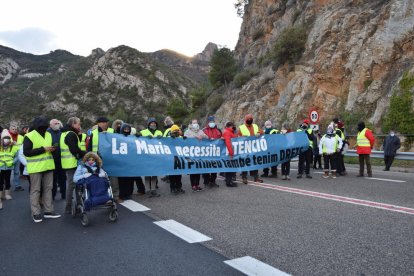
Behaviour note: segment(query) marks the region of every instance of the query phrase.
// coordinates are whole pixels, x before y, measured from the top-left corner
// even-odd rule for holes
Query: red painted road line
[[[404,213],[407,214],[414,215],[414,209],[406,207],[399,206],[370,201],[340,196],[322,193],[304,190],[293,188],[275,185],[263,183],[258,183],[252,182],[248,184],[250,185],[265,188],[287,192],[309,196],[314,197],[342,202],[364,206],[396,212]]]

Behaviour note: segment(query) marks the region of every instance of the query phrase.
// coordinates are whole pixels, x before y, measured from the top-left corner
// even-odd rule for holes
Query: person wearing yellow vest
[[[9,130],[12,140],[18,149],[19,148],[20,148],[23,142],[23,136],[18,133],[18,129],[17,125],[13,124],[10,124]],[[13,178],[14,190],[17,191],[24,191],[24,189],[20,184],[20,163],[17,159],[17,162],[14,167],[13,170]]]
[[[25,155],[27,163],[27,169],[30,179],[30,199],[32,218],[36,223],[41,222],[45,218],[58,218],[61,216],[54,212],[53,200],[52,199],[53,175],[53,171],[55,167],[51,152],[57,149],[52,144],[52,138],[49,132],[46,131],[50,123],[43,117],[38,117],[33,120],[32,126],[33,130],[28,133],[24,138],[23,145],[23,154]],[[42,211],[39,200],[41,190],[42,188],[42,200],[44,211],[43,218],[41,213]]]
[[[87,151],[92,151],[96,153],[98,153],[99,138],[99,133],[101,132],[114,133],[113,129],[108,127],[109,125],[109,120],[105,117],[98,117],[96,122],[97,124],[97,128],[95,128],[90,136],[90,140],[87,149]]]
[[[255,124],[253,124],[253,115],[251,114],[247,114],[244,119],[245,123],[239,126],[238,136],[243,136],[258,136],[257,137],[263,134],[263,131]],[[254,177],[254,182],[258,182],[261,183],[264,181],[258,177],[258,170],[252,170],[254,171],[250,171],[250,175]],[[248,184],[247,177],[247,171],[243,171],[245,172],[242,172],[242,180],[244,184]]]
[[[68,119],[67,123],[62,130],[62,133],[60,137],[60,143],[59,141],[61,156],[61,162],[62,168],[65,172],[67,181],[66,190],[66,202],[65,213],[70,215],[72,207],[72,201],[73,191],[76,186],[73,180],[74,174],[78,165],[78,160],[82,159],[86,152],[81,149],[80,143],[81,129],[81,120],[77,117],[72,117]]]
[[[10,185],[11,173],[18,159],[18,155],[19,147],[12,142],[11,136],[8,130],[4,129],[1,134],[0,149],[0,210],[3,208],[2,203],[3,192],[6,200],[12,199],[10,192]]]
[[[359,156],[359,167],[360,165],[359,174],[356,176],[363,177],[364,175],[364,163],[366,163],[367,169],[368,177],[372,177],[372,170],[370,160],[370,154],[375,142],[375,138],[373,135],[371,130],[365,127],[365,123],[363,122],[359,122],[358,125],[357,130],[358,128],[357,143],[356,145],[357,149],[357,153]]]
[[[310,174],[310,167],[312,162],[313,154],[313,147],[315,143],[316,145],[316,138],[313,133],[313,130],[309,127],[309,123],[310,123],[308,119],[305,119],[302,123],[297,131],[297,132],[302,131],[303,131],[307,134],[309,142],[309,146],[306,150],[301,152],[299,155],[298,169],[298,173],[297,178],[302,178],[302,177],[304,170],[306,174],[306,178],[313,178]]]
[[[269,120],[265,122],[264,134],[278,134],[280,133],[278,129],[274,128],[273,129],[272,122]],[[264,168],[263,170],[263,175],[262,173],[261,177],[269,177],[277,178],[277,166],[272,166],[270,169],[271,173],[270,177],[269,174],[269,168]]]
[[[53,180],[52,197],[54,201],[58,190],[58,185],[61,196],[61,200],[66,198],[66,175],[61,165],[61,153],[59,145],[60,141],[61,134],[61,130],[63,126],[60,120],[56,119],[52,119],[49,124],[49,128],[46,130],[52,135],[52,145],[58,146],[55,151],[52,152],[53,160],[54,158],[55,168],[53,172]]]
[[[323,156],[324,160],[324,178],[328,178],[331,171],[332,178],[336,178],[336,169],[337,161],[336,163],[337,154],[342,147],[343,142],[341,138],[335,133],[333,125],[329,125],[326,134],[322,136],[319,145],[319,154]]]
[[[170,175],[169,177],[170,185],[170,189],[171,193],[176,195],[185,193],[185,191],[182,187],[182,175]],[[181,138],[186,139],[186,137],[181,135],[182,131],[179,126],[175,124],[171,126],[171,130],[169,133],[169,137],[173,138],[174,139]]]
[[[162,138],[164,136],[163,135],[162,131],[158,130],[158,124],[155,118],[149,117],[147,123],[147,128],[143,130],[140,132],[142,136],[150,139],[154,137],[158,138]],[[158,197],[160,196],[156,189],[156,188],[158,181],[157,176],[145,176],[144,178],[144,182],[148,189],[149,193],[149,197]]]

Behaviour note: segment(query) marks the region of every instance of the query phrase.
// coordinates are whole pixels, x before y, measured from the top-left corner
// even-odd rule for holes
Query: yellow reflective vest
[[[313,148],[313,141],[308,139],[309,141],[309,147]],[[312,130],[313,129],[309,128],[305,131],[309,134],[312,134]],[[298,132],[300,132],[304,130],[299,128],[297,131]]]
[[[86,141],[87,135],[84,133],[82,133],[82,137],[80,141],[80,148],[82,151],[86,151],[87,150],[86,147]]]
[[[244,124],[240,126],[239,125],[239,129],[243,137],[244,136],[251,136],[250,132],[246,125]],[[258,134],[259,132],[259,127],[255,124],[253,124],[254,135]]]
[[[141,131],[141,135],[145,137],[150,136],[155,137],[159,136],[163,136],[163,134],[160,130],[156,130],[154,133],[154,135],[149,129],[145,129]]]
[[[43,172],[56,169],[55,168],[53,157],[51,152],[45,152],[36,156],[26,157],[27,163],[27,170],[29,174]],[[52,146],[52,135],[48,132],[45,133],[45,137],[41,136],[36,130],[34,130],[25,135],[31,141],[33,145],[33,149],[41,148],[48,146]]]
[[[99,131],[98,128],[97,128],[92,131],[92,151],[96,153],[98,152],[99,135]],[[114,133],[114,130],[112,128],[108,128],[106,132],[109,133]]]
[[[12,167],[13,169],[13,162],[17,152],[19,151],[19,147],[15,145],[5,149],[1,149],[0,152],[0,167],[5,166],[11,169]]]
[[[68,145],[65,143],[65,139],[69,132],[73,132],[77,137],[78,141],[78,147],[80,147],[80,143],[79,138],[73,131],[67,131],[62,133],[60,139],[61,159],[62,168],[65,169],[72,169],[77,167],[77,160],[74,155],[70,152]]]
[[[367,139],[365,135],[367,128],[365,128],[360,132],[358,132],[357,139],[357,146],[360,147],[367,147],[371,148],[371,145],[369,139]]]

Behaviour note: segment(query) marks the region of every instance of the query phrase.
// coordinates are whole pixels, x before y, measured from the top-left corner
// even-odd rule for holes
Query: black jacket
[[[383,147],[384,151],[384,156],[394,156],[396,155],[396,151],[400,148],[401,145],[400,140],[397,136],[393,136],[389,135],[384,139]]]
[[[44,153],[45,149],[42,147],[33,149],[33,144],[31,140],[26,136],[24,137],[23,146],[23,153],[26,157],[30,157],[39,155]],[[47,129],[49,125],[49,123],[46,118],[42,117],[38,117],[36,118],[35,118],[32,124],[33,131],[37,131],[42,137],[45,137],[45,134]]]

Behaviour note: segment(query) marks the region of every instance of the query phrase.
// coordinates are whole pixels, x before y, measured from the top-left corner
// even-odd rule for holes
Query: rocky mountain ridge
[[[188,94],[191,89],[206,81],[206,72],[209,66],[206,60],[212,54],[211,49],[212,45],[208,44],[204,52],[192,58],[186,57],[172,51],[164,50],[153,53],[143,53],[126,46],[119,46],[108,50],[96,49],[87,57],[77,56],[62,50],[57,50],[45,55],[38,56],[19,52],[9,48],[0,46],[0,93],[2,97],[0,104],[0,119],[3,125],[7,124],[11,121],[15,121],[20,124],[27,124],[35,115],[46,114],[50,117],[56,117],[64,120],[71,116],[80,116],[86,125],[92,125],[96,116],[105,115],[114,118],[122,117],[134,124],[143,124],[148,116],[155,116],[160,119],[164,117],[168,99],[177,98],[188,104],[190,100]]]

